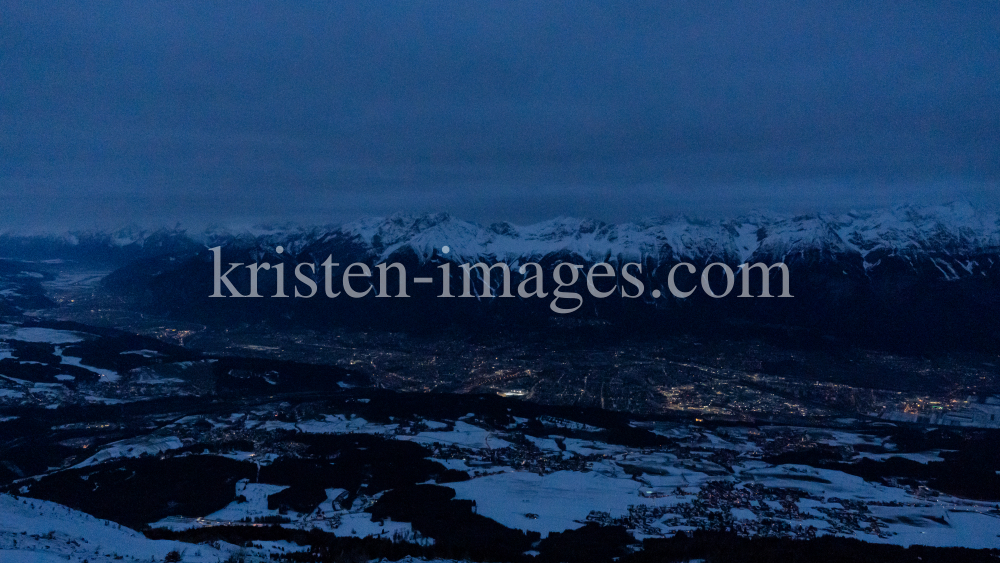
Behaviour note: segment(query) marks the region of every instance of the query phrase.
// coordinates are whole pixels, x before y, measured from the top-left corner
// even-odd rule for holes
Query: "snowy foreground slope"
[[[210,562],[223,561],[238,550],[237,546],[221,545],[215,547],[204,545],[195,546],[175,541],[151,540],[139,533],[106,520],[102,520],[55,503],[0,493],[0,561],[6,563],[23,562],[78,561],[88,560],[93,563],[121,560],[140,561],[162,560],[172,551],[182,553],[186,562]]]
[[[164,561],[173,552],[181,556],[181,561],[192,563],[210,563],[230,561],[270,561],[272,555],[283,555],[307,550],[308,546],[301,546],[284,541],[258,541],[248,548],[217,541],[206,544],[194,544],[177,541],[148,539],[142,534],[110,521],[100,519],[55,503],[7,494],[0,494],[0,560],[4,563],[44,563],[67,562],[109,563],[115,561],[138,562]],[[415,560],[408,557],[400,561],[407,563]],[[438,563],[449,563],[439,559]]]

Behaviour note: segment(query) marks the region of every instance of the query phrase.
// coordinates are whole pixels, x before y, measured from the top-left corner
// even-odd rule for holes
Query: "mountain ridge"
[[[887,258],[928,260],[944,280],[955,280],[970,275],[982,275],[1000,260],[1000,213],[976,210],[964,202],[932,207],[901,206],[878,211],[789,216],[754,214],[731,219],[705,220],[678,215],[617,224],[594,220],[560,217],[525,226],[502,222],[485,225],[456,218],[447,213],[405,214],[368,218],[336,226],[267,225],[242,229],[217,228],[194,232],[179,228],[150,230],[129,228],[113,231],[84,231],[43,235],[0,234],[0,254],[41,257],[45,254],[75,254],[92,259],[127,261],[175,253],[188,253],[219,245],[250,250],[255,247],[268,256],[278,244],[292,257],[329,248],[349,248],[364,261],[385,262],[397,253],[411,251],[421,263],[443,255],[443,247],[448,245],[450,262],[503,261],[510,263],[563,253],[593,262],[716,260],[735,264],[753,260],[784,261],[803,258],[810,251],[860,258],[866,272],[879,268]]]

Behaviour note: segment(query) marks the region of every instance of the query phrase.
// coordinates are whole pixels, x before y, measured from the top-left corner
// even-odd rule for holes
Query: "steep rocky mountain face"
[[[475,327],[543,326],[553,321],[597,324],[618,330],[645,332],[691,331],[709,336],[772,335],[826,345],[837,342],[913,350],[959,346],[986,349],[1000,348],[1000,216],[961,204],[930,208],[903,207],[877,212],[786,217],[757,215],[728,220],[700,221],[679,216],[618,225],[565,217],[527,226],[498,223],[485,226],[441,214],[370,219],[338,226],[310,228],[288,227],[238,231],[130,231],[53,237],[0,235],[0,254],[110,263],[120,267],[104,281],[106,290],[133,296],[149,311],[213,322],[257,320],[317,326],[342,323],[421,331],[457,323]],[[310,292],[293,274],[297,263],[312,264],[302,270],[319,286],[314,298],[277,298],[275,270],[258,272],[259,299],[213,298],[213,247],[220,247],[224,273],[231,263],[284,264],[284,293]],[[599,261],[611,264],[617,277],[602,280],[599,289],[620,286],[606,299],[589,296],[584,275],[570,291],[583,295],[583,306],[568,315],[552,312],[553,271],[562,261],[589,267]],[[742,298],[742,263],[787,264],[791,298]],[[463,294],[463,263],[509,264],[513,297],[503,297],[498,268],[492,272],[493,298],[482,295],[482,275],[473,269],[472,297],[442,298],[444,265],[449,264],[451,294]],[[358,261],[373,267],[371,280],[355,279],[355,287],[363,292],[370,280],[373,289],[365,298],[325,297],[323,263],[329,256],[334,264],[332,290],[341,291],[344,267]],[[374,297],[380,286],[376,264],[396,262],[406,267],[408,299]],[[704,266],[716,262],[727,264],[735,271],[733,291],[723,298],[710,298],[699,286]],[[543,266],[546,297],[519,298],[516,287],[526,278],[517,269],[529,261]],[[679,267],[675,285],[696,291],[683,300],[670,295],[668,273],[680,261],[695,265],[696,274]],[[250,269],[240,265],[228,277],[241,292],[249,291]],[[621,271],[627,263],[644,290],[637,298],[622,297],[621,289],[635,296],[638,286],[624,282]],[[709,270],[709,284],[717,294],[727,286],[722,267]],[[768,279],[772,295],[781,295],[783,278],[775,268]],[[761,295],[760,270],[753,270],[749,294]],[[388,291],[397,295],[396,271],[388,271]],[[415,284],[416,277],[433,277],[433,283]],[[574,298],[561,301],[573,308]]]

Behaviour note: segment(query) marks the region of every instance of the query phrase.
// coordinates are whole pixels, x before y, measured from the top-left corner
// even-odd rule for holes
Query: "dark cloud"
[[[559,213],[617,219],[674,212],[731,213],[755,207],[779,210],[941,201],[957,197],[985,203],[1000,197],[1000,13],[993,1],[961,3],[763,2],[448,2],[387,0],[367,3],[238,2],[0,3],[0,195],[6,201],[0,220],[26,224],[285,219],[327,222],[397,210],[449,210],[469,218],[532,221]]]

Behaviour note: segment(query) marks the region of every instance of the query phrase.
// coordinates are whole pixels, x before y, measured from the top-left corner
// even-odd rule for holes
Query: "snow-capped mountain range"
[[[110,232],[85,232],[25,236],[10,232],[0,235],[0,256],[40,252],[130,258],[198,250],[217,245],[246,249],[258,248],[263,255],[271,255],[275,246],[282,245],[290,257],[339,249],[371,262],[381,262],[402,251],[416,255],[421,262],[443,254],[442,247],[449,247],[448,259],[455,262],[502,261],[510,263],[557,254],[575,255],[589,262],[604,261],[618,262],[650,259],[660,263],[687,260],[719,260],[737,264],[753,259],[793,262],[807,252],[816,251],[832,256],[860,258],[866,271],[876,269],[886,257],[895,257],[910,263],[929,260],[945,280],[982,273],[1000,261],[1000,213],[978,210],[963,202],[945,206],[929,207],[902,206],[882,211],[806,215],[790,217],[762,214],[719,220],[704,220],[678,216],[615,224],[586,219],[558,218],[522,227],[505,222],[484,225],[450,216],[446,213],[369,218],[346,224],[315,227],[285,225],[240,229],[216,228],[195,232],[177,229],[150,230],[133,228]]]
[[[448,244],[456,261],[469,261],[483,257],[509,262],[566,251],[593,261],[612,259],[641,261],[649,256],[663,261],[714,257],[742,262],[763,256],[781,260],[808,249],[820,249],[837,254],[859,254],[862,258],[881,253],[900,255],[940,254],[959,257],[1000,251],[1000,214],[976,212],[970,205],[954,204],[949,206],[929,208],[902,207],[878,212],[835,215],[818,214],[794,217],[763,215],[711,221],[679,217],[652,219],[633,223],[611,224],[590,220],[560,218],[522,227],[500,222],[485,227],[442,214],[430,216],[399,216],[361,221],[343,226],[334,236],[351,238],[371,248],[381,262],[407,246],[424,260]],[[964,261],[960,268],[969,273],[974,265]],[[945,277],[960,275],[946,266]]]
[[[559,218],[531,225],[479,224],[443,214],[397,215],[320,228],[288,225],[199,231],[129,229],[111,232],[81,232],[57,235],[0,234],[0,265],[5,258],[39,262],[56,260],[114,272],[104,277],[102,286],[114,295],[135,298],[135,309],[211,323],[272,321],[321,327],[339,323],[376,323],[392,329],[419,330],[466,321],[489,327],[494,319],[542,321],[552,314],[548,299],[496,298],[498,278],[491,279],[495,295],[469,300],[434,299],[440,293],[439,266],[443,263],[506,262],[518,285],[518,265],[530,261],[541,263],[548,284],[559,261],[589,265],[603,260],[620,271],[628,261],[641,263],[642,299],[586,297],[576,316],[599,319],[644,331],[694,325],[715,334],[724,323],[766,331],[777,327],[850,342],[916,349],[957,346],[1000,348],[1000,215],[959,203],[940,207],[903,206],[881,211],[787,217],[765,214],[718,220],[672,217],[617,224],[584,219]],[[413,299],[327,299],[212,300],[214,251],[220,245],[225,263],[285,263],[287,288],[298,282],[289,273],[300,263],[312,263],[315,283],[320,284],[321,264],[330,256],[337,264],[400,262],[410,276],[439,281],[409,285]],[[698,291],[691,298],[675,299],[668,293],[670,268],[683,260],[701,268],[719,261],[735,267],[745,262],[786,263],[791,299],[740,299],[735,290],[724,299],[713,299]],[[265,296],[278,294],[274,273],[260,278],[260,292]],[[239,267],[229,278],[240,287],[250,287],[249,269]],[[461,268],[451,268],[449,286],[462,294]],[[751,281],[749,296],[762,296],[760,281]],[[784,282],[773,269],[769,281],[774,289]],[[25,267],[12,262],[7,269],[17,278]],[[700,282],[696,278],[680,280],[689,287]],[[6,304],[19,310],[30,305]]]

